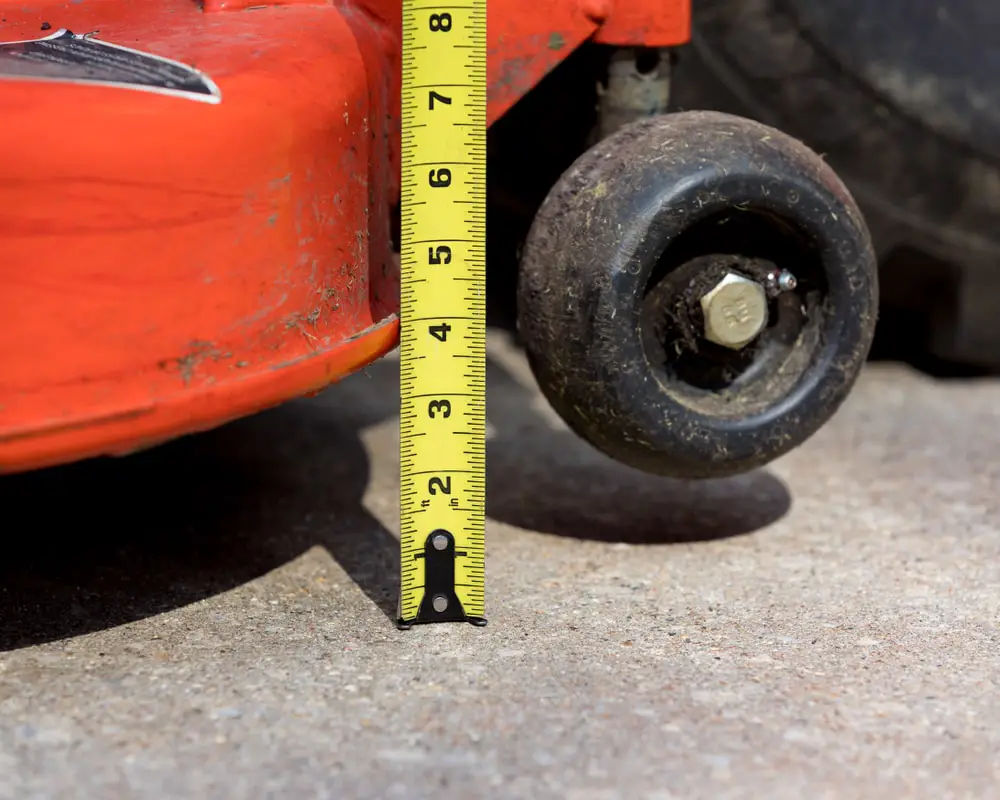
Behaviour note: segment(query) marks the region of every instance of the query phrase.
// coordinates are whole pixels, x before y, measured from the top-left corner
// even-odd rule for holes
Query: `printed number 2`
[[[435,477],[430,478],[428,482],[428,492],[433,495],[440,493],[445,494],[451,494],[451,476],[446,476],[443,481],[441,478]]]

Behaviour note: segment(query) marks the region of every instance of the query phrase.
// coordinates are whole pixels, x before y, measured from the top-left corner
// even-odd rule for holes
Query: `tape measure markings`
[[[434,4],[403,0],[401,322],[400,525],[401,582],[399,620],[402,627],[421,622],[466,620],[483,624],[485,591],[485,360],[486,0],[462,4]]]

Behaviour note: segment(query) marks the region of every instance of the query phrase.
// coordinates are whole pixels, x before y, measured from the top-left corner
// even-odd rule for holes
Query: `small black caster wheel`
[[[613,459],[650,473],[689,479],[731,475],[757,468],[799,446],[828,421],[849,393],[867,357],[876,324],[878,296],[875,254],[861,213],[842,182],[817,154],[782,132],[749,120],[715,112],[684,112],[641,120],[622,128],[583,154],[557,182],[537,214],[523,249],[518,288],[519,334],[543,394],[572,430]]]

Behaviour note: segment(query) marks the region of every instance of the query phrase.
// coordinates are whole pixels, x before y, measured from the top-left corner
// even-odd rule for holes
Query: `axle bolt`
[[[755,281],[733,272],[728,272],[700,301],[704,317],[704,335],[709,341],[734,350],[740,350],[756,337],[766,326],[768,319],[767,297],[764,288]]]

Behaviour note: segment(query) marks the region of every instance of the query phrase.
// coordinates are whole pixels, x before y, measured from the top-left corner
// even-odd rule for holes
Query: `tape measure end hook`
[[[486,618],[482,617],[467,616],[462,619],[454,619],[440,620],[436,619],[428,620],[423,620],[419,618],[411,620],[396,619],[396,625],[398,630],[405,631],[412,629],[415,625],[424,624],[431,624],[444,621],[451,622],[466,622],[476,627],[486,627],[488,622]]]

